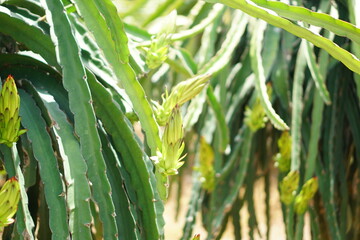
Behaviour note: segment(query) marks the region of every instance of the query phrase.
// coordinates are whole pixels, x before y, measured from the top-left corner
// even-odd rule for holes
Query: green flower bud
[[[291,160],[291,137],[288,131],[284,131],[279,139],[277,143],[279,148],[279,152],[275,157],[276,166],[278,167],[281,172],[286,172],[290,170]]]
[[[303,197],[304,199],[308,200],[312,199],[316,192],[317,192],[318,188],[318,181],[316,177],[310,179],[304,184],[300,193]]]
[[[291,137],[288,131],[283,131],[285,132],[282,132],[281,136],[278,141],[278,145],[281,155],[282,155],[287,158],[290,158],[291,156],[291,150],[292,142]]]
[[[175,107],[169,121],[166,126],[164,131],[163,138],[163,143],[166,145],[173,145],[177,143],[178,141],[183,139],[183,134],[182,119],[179,107]]]
[[[302,187],[302,189],[298,195],[296,197],[295,202],[295,206],[294,206],[296,214],[304,214],[307,209],[309,200],[313,198],[313,197],[317,191],[318,187],[318,181],[316,177],[309,179]]]
[[[181,155],[184,149],[184,143],[179,141],[174,145],[172,145],[165,147],[162,153],[164,158],[164,160],[160,166],[161,167],[165,169],[164,173],[167,175],[174,175],[178,174],[178,170],[184,163],[184,162],[180,160],[184,159],[181,156]]]
[[[8,77],[3,85],[1,92],[0,99],[0,143],[4,143],[9,147],[11,147],[13,143],[17,141],[20,135],[26,132],[26,130],[20,130],[20,122],[21,118],[19,116],[20,99],[17,90],[15,82],[12,76],[8,76]]]
[[[279,170],[279,171],[284,173],[289,171],[290,169],[291,163],[291,159],[289,159],[281,155],[281,153],[277,153],[274,158],[275,164],[275,165]]]
[[[167,91],[165,93],[162,97],[163,102],[161,106],[159,103],[154,103],[155,107],[155,114],[157,121],[160,126],[164,126],[168,121],[173,109],[176,106],[182,106],[186,102],[190,100],[194,97],[201,92],[201,91],[206,85],[211,76],[212,75],[207,74],[203,75],[200,75],[182,82],[181,82],[174,87],[169,95]]]
[[[293,201],[295,192],[298,187],[299,181],[299,172],[297,171],[290,171],[287,176],[281,181],[280,186],[280,193],[281,197],[280,198],[283,203],[287,205],[291,204]]]
[[[195,170],[200,172],[201,176],[200,180],[202,183],[202,187],[210,192],[214,189],[215,183],[215,172],[213,164],[214,160],[214,153],[212,148],[206,141],[204,137],[200,137],[200,146],[199,161],[200,165],[196,167],[195,166]]]
[[[298,194],[300,195],[296,196],[294,206],[295,212],[300,215],[305,213],[306,209],[307,211],[308,204],[308,200],[305,199],[302,195],[303,194]]]
[[[261,104],[259,99],[257,99],[252,108],[251,110],[251,108],[247,106],[245,112],[245,117],[244,121],[246,125],[250,128],[252,132],[256,132],[257,130],[262,128],[265,127],[265,123],[267,122],[267,119],[265,111]]]
[[[182,160],[185,156],[180,157],[184,149],[185,145],[183,141],[183,132],[182,119],[180,111],[179,106],[176,106],[173,110],[168,123],[166,124],[162,138],[162,147],[161,151],[157,150],[157,156],[151,158],[156,166],[159,172],[165,175],[175,175],[178,173],[178,169],[185,163]]]
[[[18,182],[16,178],[14,177],[5,182],[5,183],[1,189],[0,194],[0,229],[10,224],[14,221],[12,218],[16,212],[17,210],[18,203],[20,198],[20,187]]]
[[[167,35],[163,34],[158,37],[152,38],[151,45],[149,49],[147,50],[146,59],[146,63],[147,65],[150,69],[154,69],[158,67],[163,63],[166,61],[169,47],[166,40],[170,38]],[[162,45],[162,44],[167,44],[163,46]]]
[[[146,51],[146,62],[147,66],[151,69],[154,69],[158,67],[163,63],[165,62],[168,56],[169,45],[171,44],[171,37],[175,30],[176,20],[176,15],[177,17],[176,11],[174,11],[168,16],[167,16],[165,20],[164,19],[165,24],[158,34],[157,34],[151,38],[151,42],[150,46]]]
[[[195,77],[179,83],[173,88],[171,93],[169,97],[169,101],[165,102],[165,107],[170,107],[166,105],[173,105],[177,105],[181,106],[186,102],[190,100],[202,91],[202,90],[207,84],[211,76],[210,74],[205,74],[203,75],[199,75]]]

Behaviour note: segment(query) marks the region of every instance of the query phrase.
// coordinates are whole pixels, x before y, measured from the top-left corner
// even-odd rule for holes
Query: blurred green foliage
[[[233,239],[242,239],[240,210],[245,209],[249,214],[247,225],[249,240],[257,236],[269,240],[271,227],[271,198],[278,195],[273,189],[279,191],[287,239],[303,239],[305,223],[310,226],[312,239],[359,239],[360,209],[360,131],[358,121],[360,117],[360,61],[360,28],[360,5],[356,0],[328,1],[297,0],[289,1],[244,0],[136,0],[132,1],[122,0],[1,0],[0,7],[0,76],[3,81],[11,73],[19,90],[21,127],[27,130],[11,148],[5,145],[0,145],[0,156],[9,178],[15,176],[19,179],[21,197],[15,223],[4,229],[3,239],[172,239],[164,234],[164,209],[169,187],[177,181],[179,188],[176,199],[179,205],[183,190],[182,181],[192,172],[192,189],[182,239],[200,239],[192,231],[199,220],[208,234],[201,239],[220,239],[229,224],[233,225]],[[260,231],[255,188],[263,181],[266,231]],[[267,92],[267,86],[271,86],[271,94]]]

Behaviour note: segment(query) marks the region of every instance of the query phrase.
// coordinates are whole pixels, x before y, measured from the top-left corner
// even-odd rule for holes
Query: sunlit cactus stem
[[[20,99],[15,82],[12,76],[10,74],[5,81],[2,88],[0,98],[0,143],[4,143],[9,147],[11,147],[13,143],[17,141],[20,135],[27,131],[24,129],[20,130],[20,122],[21,118],[19,117]]]

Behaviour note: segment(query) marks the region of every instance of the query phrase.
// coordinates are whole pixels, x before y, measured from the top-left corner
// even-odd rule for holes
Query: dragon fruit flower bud
[[[294,209],[297,214],[300,214],[298,215],[304,214],[307,209],[308,205],[308,200],[305,199],[302,195],[303,194],[300,194],[296,196],[294,205]]]
[[[173,110],[169,121],[166,125],[164,131],[162,139],[162,145],[161,152],[159,149],[157,152],[157,156],[151,158],[154,162],[158,169],[158,171],[167,176],[170,175],[175,175],[178,173],[178,169],[185,163],[181,161],[184,157],[180,156],[183,152],[185,145],[183,141],[183,132],[182,119],[180,111],[179,106],[176,106]]]
[[[12,218],[15,214],[17,210],[18,203],[20,199],[20,186],[16,178],[14,177],[5,182],[5,183],[1,189],[0,194],[0,230],[5,227],[14,222]]]
[[[12,76],[8,76],[3,85],[0,96],[0,143],[4,143],[9,147],[11,147],[13,143],[17,141],[20,135],[26,132],[24,129],[20,130],[20,122],[21,118],[19,117],[20,99],[17,90],[15,82]]]
[[[281,181],[280,186],[281,201],[285,204],[288,205],[292,203],[294,199],[294,194],[297,188],[298,188],[299,180],[299,172],[297,171],[290,171],[287,176]]]
[[[177,106],[181,107],[184,103],[190,100],[200,93],[204,88],[212,75],[206,74],[202,75],[199,75],[195,77],[179,83],[173,88],[170,94],[166,91],[162,98],[163,102],[162,105],[155,103],[155,114],[157,121],[160,126],[164,126],[168,121],[173,109]]]
[[[316,192],[317,192],[318,188],[318,181],[316,177],[309,179],[303,186],[301,192],[301,193],[306,200],[308,200],[312,199]]]

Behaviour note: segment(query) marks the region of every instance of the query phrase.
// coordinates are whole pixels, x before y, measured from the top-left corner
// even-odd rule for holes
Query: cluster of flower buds
[[[214,189],[215,183],[215,172],[213,164],[214,160],[214,153],[212,147],[206,141],[204,137],[200,137],[200,145],[199,162],[199,166],[195,167],[194,170],[199,171],[201,175],[201,176],[200,180],[204,189],[210,192]]]
[[[288,131],[284,131],[279,139],[277,143],[279,148],[279,154],[278,152],[275,156],[275,164],[281,172],[287,172],[290,170],[291,160],[291,137]]]
[[[146,62],[147,66],[151,69],[154,69],[158,67],[163,63],[165,62],[168,56],[169,47],[171,43],[171,37],[175,30],[176,20],[176,15],[177,17],[176,11],[174,11],[168,15],[164,21],[165,23],[162,28],[159,32],[159,33],[152,37],[150,46],[146,51]]]
[[[183,130],[182,119],[179,106],[175,106],[170,116],[169,120],[165,126],[164,131],[162,138],[162,143],[161,152],[159,148],[157,151],[157,156],[151,157],[159,172],[165,176],[174,175],[178,174],[178,169],[185,163],[181,160],[186,156],[181,156],[185,146],[183,139]]]
[[[318,189],[318,181],[316,177],[309,179],[302,187],[302,189],[298,195],[296,196],[295,201],[294,208],[296,213],[299,214],[304,214],[307,209],[308,204],[309,200],[313,198]]]
[[[12,218],[16,212],[17,210],[18,203],[20,198],[20,187],[18,182],[16,178],[14,177],[6,181],[4,185],[2,187],[0,193],[0,231],[5,227],[14,222]]]
[[[15,82],[12,76],[8,76],[8,77],[3,85],[1,92],[0,99],[0,143],[6,144],[10,148],[13,144],[13,143],[17,141],[20,135],[26,132],[26,130],[20,130],[20,120],[21,120],[19,116],[20,98],[18,94]]]
[[[244,121],[247,126],[249,127],[252,132],[256,132],[257,130],[265,127],[265,123],[266,123],[268,119],[267,119],[265,111],[263,107],[260,102],[260,100],[261,99],[257,98],[252,108],[251,108],[247,106],[245,110],[245,117]]]
[[[210,74],[203,74],[205,75],[200,75],[182,82],[181,82],[174,87],[169,95],[167,91],[162,97],[163,101],[161,105],[154,101],[155,109],[155,113],[156,119],[159,125],[163,127],[167,123],[172,112],[175,106],[182,106],[186,102],[190,100],[200,93],[203,88],[205,87],[211,76]]]
[[[298,171],[290,171],[287,176],[281,181],[280,186],[280,200],[286,205],[290,205],[294,200],[296,192],[297,189],[299,184],[299,180],[300,176]]]

